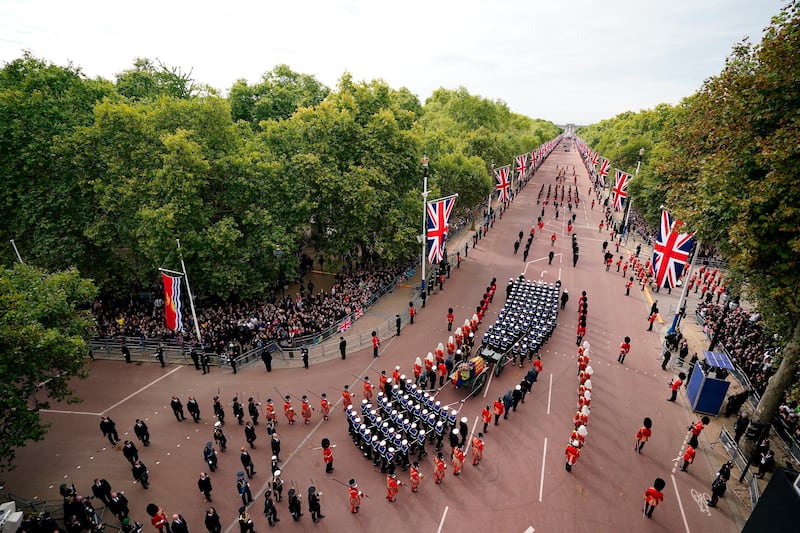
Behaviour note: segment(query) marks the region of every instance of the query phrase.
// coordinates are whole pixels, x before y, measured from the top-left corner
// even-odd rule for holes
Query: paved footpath
[[[490,279],[498,278],[498,293],[478,334],[494,321],[504,299],[505,281],[524,272],[528,279],[561,280],[571,296],[553,335],[540,353],[545,367],[525,404],[488,431],[483,462],[474,468],[469,460],[462,475],[454,478],[451,466],[442,485],[433,484],[432,453],[422,461],[423,483],[417,494],[402,486],[396,503],[385,500],[386,479],[352,446],[339,402],[326,422],[315,411],[312,425],[290,425],[280,416],[283,480],[305,494],[312,481],[322,492],[323,520],[313,526],[317,531],[378,531],[497,532],[739,531],[742,523],[730,504],[737,497],[731,489],[718,509],[708,510],[701,502],[719,465],[708,444],[717,436],[704,433],[696,462],[684,473],[673,464],[686,439],[685,427],[696,417],[688,411],[683,391],[675,405],[666,401],[673,372],[660,370],[660,331],[647,332],[650,293],[636,290],[626,298],[622,274],[606,272],[602,264],[602,235],[597,230],[601,210],[589,208],[589,180],[576,151],[557,148],[487,235],[452,274],[441,293],[433,294],[413,325],[405,325],[400,336],[383,336],[379,359],[368,348],[350,352],[345,362],[336,357],[316,361],[308,370],[291,365],[268,372],[258,363],[235,374],[215,368],[205,377],[190,366],[97,361],[90,364],[90,378],[74,384],[81,404],[56,404],[42,416],[51,427],[48,439],[19,451],[16,470],[5,475],[6,490],[21,497],[58,501],[58,484],[73,481],[85,493],[94,477],[105,477],[130,500],[132,516],[146,523],[145,506],[151,502],[186,517],[193,531],[202,531],[204,503],[195,483],[204,466],[201,449],[212,433],[211,397],[218,394],[226,404],[229,447],[212,476],[214,502],[226,533],[237,531],[236,514],[241,502],[235,490],[235,473],[241,469],[237,449],[245,444],[242,428],[236,425],[228,406],[234,396],[278,403],[283,394],[308,395],[317,408],[316,394],[324,392],[337,403],[345,383],[360,394],[360,379],[367,374],[376,382],[379,370],[390,372],[397,365],[410,376],[414,358],[425,354],[447,339],[445,312],[452,306],[458,322],[471,315]],[[537,234],[527,262],[512,251],[519,230],[527,232],[542,210],[535,200],[541,184],[554,184],[556,169],[565,166],[576,171],[582,202],[575,210],[581,261],[573,269],[564,209],[556,220],[552,206],[545,208],[546,231]],[[571,474],[564,469],[564,451],[576,409],[577,390],[575,333],[578,294],[588,292],[593,396],[586,445]],[[144,418],[151,428],[152,446],[140,449],[140,457],[150,469],[152,486],[147,491],[132,483],[128,462],[99,434],[100,413],[113,417],[123,439],[131,438],[134,418]],[[511,367],[488,383],[480,397],[461,402],[464,393],[447,386],[438,395],[443,404],[455,403],[474,429],[482,407],[518,384],[528,369]],[[250,508],[258,532],[269,529],[263,516],[263,494],[269,480],[269,447],[264,425],[260,424],[253,454],[257,472],[251,484],[256,501]],[[351,336],[406,311],[410,288],[385,298],[348,332]],[[167,403],[172,395],[197,397],[201,407],[201,422],[176,422]],[[643,492],[657,476],[666,479],[665,500],[650,520],[642,517]],[[639,456],[633,452],[634,434],[646,415],[654,420],[653,437]],[[367,495],[357,516],[349,513],[345,483],[354,477]],[[336,443],[334,474],[326,474],[319,448],[322,437]],[[279,528],[301,530],[289,517],[285,500],[278,504]],[[617,347],[627,334],[633,347],[623,366],[616,362]],[[656,295],[664,313],[678,300],[677,290],[671,295]],[[551,233],[557,233],[554,264],[547,264]],[[303,528],[312,527],[304,501]],[[408,473],[397,471],[402,482],[408,483]],[[472,238],[467,230],[460,239]]]

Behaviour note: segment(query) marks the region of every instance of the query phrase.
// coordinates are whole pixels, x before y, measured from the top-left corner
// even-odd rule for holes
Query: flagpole
[[[176,239],[181,265],[183,272],[184,279],[186,283],[187,288],[187,292],[189,297],[190,306],[192,313],[195,330],[198,340],[202,346],[203,344],[202,337],[200,332],[199,325],[197,318],[191,290],[189,284],[188,277],[181,249],[180,240]]]
[[[688,284],[686,281],[691,277],[701,245],[699,238],[696,242],[692,259],[687,272],[682,278],[683,280],[682,285],[682,291],[678,306],[670,328],[667,330],[667,334],[674,333],[679,325],[682,317],[682,309],[685,304],[688,288]]]
[[[423,173],[423,190],[422,194],[423,200],[422,227],[423,232],[422,235],[421,273],[421,291],[422,307],[425,307],[426,301],[426,263],[427,241],[427,199],[429,192],[427,184],[428,182],[428,159],[425,154],[422,159]]]
[[[632,208],[632,197],[628,194],[627,201],[628,199],[627,206],[627,210],[624,218],[623,229],[625,232],[626,245],[629,237],[629,229],[628,224],[629,220],[630,212]]]
[[[25,264],[18,250],[14,239],[11,239],[10,242],[13,248],[18,261],[21,264]]]

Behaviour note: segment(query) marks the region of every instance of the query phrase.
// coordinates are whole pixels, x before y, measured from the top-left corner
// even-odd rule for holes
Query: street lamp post
[[[427,184],[428,182],[428,164],[429,160],[425,154],[422,159],[423,175],[423,190],[422,194],[423,200],[422,229],[422,243],[421,266],[421,292],[422,306],[424,309],[426,302],[426,265],[427,231],[427,199],[429,192]]]
[[[643,156],[645,152],[645,148],[641,147],[638,153],[639,154],[637,163],[636,174],[638,176]]]

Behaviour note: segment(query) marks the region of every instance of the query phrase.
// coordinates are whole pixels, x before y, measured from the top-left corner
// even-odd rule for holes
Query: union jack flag
[[[658,286],[666,288],[674,288],[688,262],[694,239],[694,233],[679,233],[675,231],[684,224],[679,220],[674,221],[667,211],[663,209],[658,235],[654,245],[653,268]]]
[[[449,229],[449,220],[455,201],[456,195],[429,202],[426,207],[427,217],[427,223],[426,234],[428,245],[428,259],[431,264],[439,263],[443,259],[445,243]]]
[[[590,152],[591,158],[591,164],[593,169],[595,169],[599,160],[599,153],[595,152]]]
[[[610,160],[603,158],[598,174],[599,174],[599,179],[602,187],[605,187],[605,178],[607,177],[610,167]]]
[[[340,324],[338,328],[339,332],[343,332],[349,329],[352,325],[352,321],[350,317],[346,317]]]
[[[627,187],[630,181],[631,175],[616,168],[615,175],[615,184],[612,191],[613,197],[613,205],[615,210],[619,211],[623,209],[623,199],[627,198]]]
[[[509,178],[510,164],[494,170],[496,182],[495,189],[499,191],[499,195],[498,198],[500,202],[504,202],[510,199],[510,188],[511,184]]]
[[[355,311],[355,318],[357,319],[363,316],[364,312],[362,308],[361,307],[357,307]]]
[[[528,168],[527,159],[527,155],[526,153],[516,157],[516,164],[518,175],[518,179],[521,179],[525,177],[526,172]]]

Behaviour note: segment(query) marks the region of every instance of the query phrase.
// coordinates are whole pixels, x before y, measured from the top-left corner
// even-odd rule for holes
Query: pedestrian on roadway
[[[254,427],[251,422],[247,422],[244,428],[244,432],[246,440],[251,449],[255,449],[254,442],[257,438],[256,432]]]
[[[252,478],[255,473],[254,464],[252,458],[247,451],[245,447],[241,447],[241,451],[240,458],[241,463],[244,468],[248,478]],[[244,475],[244,473],[241,474]]]
[[[212,488],[211,479],[206,472],[201,472],[197,483],[199,491],[204,495],[206,502],[212,502],[211,494]]]
[[[339,348],[342,360],[346,360],[346,347],[347,343],[344,337],[340,336]]]
[[[103,435],[107,437],[112,446],[116,445],[120,440],[116,429],[115,422],[111,418],[106,416],[101,416],[100,428]]]
[[[187,403],[187,409],[195,423],[199,423],[200,419],[200,411],[199,404],[193,396],[189,396]]]
[[[221,533],[221,522],[218,513],[214,507],[210,507],[206,510],[204,521],[206,529],[210,533]]]
[[[170,405],[176,418],[179,422],[185,420],[186,418],[183,410],[183,406],[181,402],[178,397],[173,395],[171,400]]]

